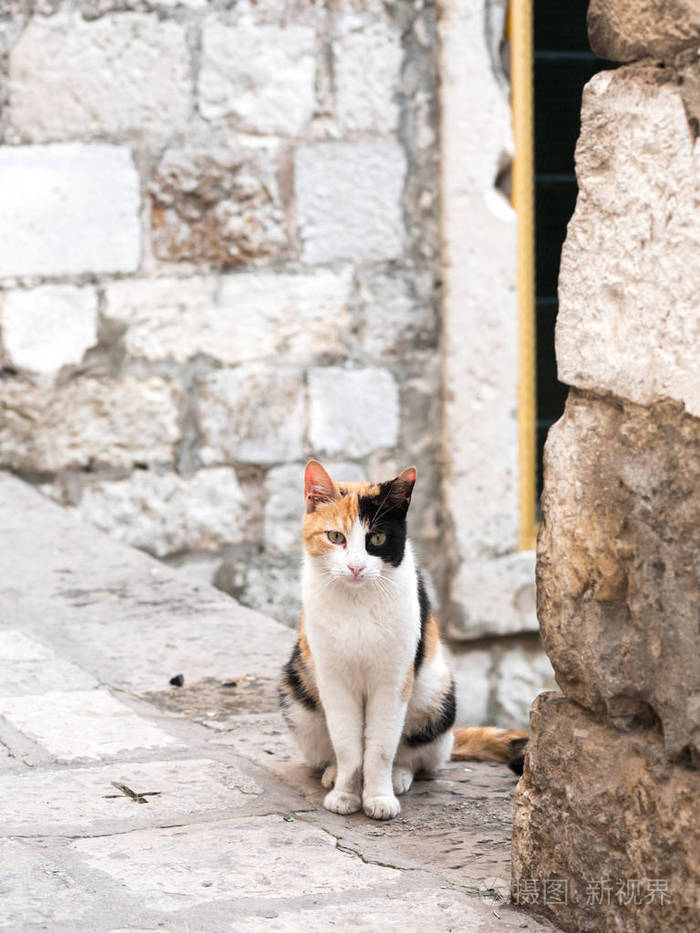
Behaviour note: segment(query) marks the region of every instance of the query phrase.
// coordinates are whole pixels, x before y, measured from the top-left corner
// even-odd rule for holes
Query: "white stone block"
[[[338,355],[344,351],[351,323],[347,305],[351,284],[351,270],[338,271],[320,270],[312,274],[294,275],[265,273],[229,275],[219,278],[127,280],[112,283],[106,287],[106,316],[127,325],[124,341],[128,354],[155,360],[170,359],[181,362],[201,353],[230,364],[281,356],[288,362],[301,362],[322,354]]]
[[[350,370],[337,367],[316,367],[309,371],[310,415],[310,441],[314,452],[360,457],[380,448],[392,447],[397,443],[399,423],[399,406],[398,389],[394,378],[387,370],[373,367],[357,370]]]
[[[689,127],[680,88],[653,64],[642,64],[598,73],[586,87],[583,98],[582,127],[576,153],[579,194],[562,253],[556,338],[559,379],[569,385],[622,397],[643,405],[668,397],[683,403],[690,414],[700,416],[700,373],[698,368],[700,271],[699,253],[700,233],[700,148]]]
[[[97,297],[93,288],[68,285],[48,285],[28,290],[11,290],[0,296],[0,337],[6,361],[14,367],[38,373],[53,373],[63,366],[80,362],[86,350],[97,343]]]
[[[198,406],[199,420],[203,438],[200,454],[204,464],[243,462],[267,464],[298,459],[302,456],[305,406],[305,393],[301,374],[297,369],[273,368],[267,365],[250,363],[233,370],[220,370],[203,379]]]
[[[128,148],[110,145],[73,143],[42,146],[0,147],[0,244],[0,277],[43,276],[106,272],[133,272],[139,264],[141,244],[139,179]]]
[[[508,554],[464,561],[457,569],[452,591],[459,597],[459,611],[454,610],[448,629],[449,636],[459,640],[471,639],[489,635],[505,635],[525,631],[538,631],[535,598],[535,551],[524,550]]]
[[[79,880],[67,867],[61,855],[57,853],[49,854],[44,847],[36,847],[24,839],[0,839],[0,863],[2,867],[3,890],[1,923],[6,930],[23,931],[35,926],[56,930],[62,927],[74,927],[80,923],[86,911],[90,909],[87,898],[76,897]]]
[[[507,724],[516,728],[528,728],[529,712],[533,701],[538,694],[544,691],[558,689],[551,664],[544,650],[528,651],[516,645],[504,653],[497,668],[494,680],[494,710],[500,724]]]
[[[302,240],[304,261],[312,263],[345,258],[354,261],[392,259],[402,254],[404,235],[401,198],[406,170],[405,155],[398,144],[389,138],[361,142],[333,142],[302,146],[297,150],[295,160],[295,184],[299,228]]]
[[[257,24],[247,17],[241,17],[234,25],[226,26],[215,17],[209,17],[204,25],[202,45],[202,61],[198,89],[200,113],[205,119],[218,124],[226,122],[236,129],[254,133],[292,135],[299,133],[312,117],[315,103],[315,30],[306,26],[288,24],[283,27]]]
[[[118,13],[87,21],[76,12],[62,11],[50,17],[34,16],[10,54],[10,124],[24,138],[37,142],[106,135],[137,138],[166,137],[184,129],[191,108],[192,80],[184,27],[179,23],[161,19],[154,14]]]
[[[455,652],[451,664],[455,678],[455,688],[457,704],[457,726],[469,726],[487,724],[490,689],[489,677],[493,661],[492,651],[478,649],[476,650],[462,650]]]
[[[22,632],[14,629],[1,629],[0,634],[0,658],[8,662],[18,662],[51,660],[56,655],[52,648],[39,642]]]
[[[297,629],[301,607],[301,594],[299,578],[299,552],[295,550],[292,554],[255,554],[247,558],[233,556],[223,562],[217,573],[217,585],[243,604],[290,628]]]
[[[398,123],[398,95],[402,54],[400,31],[396,27],[357,17],[344,17],[341,23],[340,35],[332,42],[337,114],[344,131],[363,131],[392,134]]]
[[[184,479],[174,473],[159,474],[151,471],[137,470],[129,478],[117,481],[105,480],[91,484],[85,490],[77,510],[81,518],[110,533],[113,537],[160,557],[186,549],[211,550],[240,540],[244,529],[245,513],[244,496],[233,469],[222,467],[197,472],[192,478]]]
[[[40,694],[50,690],[88,690],[98,686],[97,681],[88,673],[72,663],[57,656],[51,648],[36,641],[16,630],[0,630],[0,694],[10,696]]]
[[[130,892],[146,910],[182,911],[189,907],[237,897],[277,901],[282,891],[287,899],[337,892],[356,892],[379,886],[386,890],[401,879],[400,870],[368,863],[339,849],[336,838],[326,831],[298,820],[286,822],[280,814],[188,826],[143,830],[106,837],[80,839],[71,844],[74,854],[91,868],[107,875]],[[290,857],[292,853],[303,853],[303,857]]]
[[[434,348],[436,341],[436,315],[431,305],[415,294],[411,287],[412,282],[399,274],[377,271],[370,268],[359,271],[359,333],[363,354],[371,358],[380,359],[390,355],[401,360],[421,345]]]
[[[143,381],[127,376],[120,380],[85,378],[57,386],[33,386],[18,380],[6,380],[3,386],[4,413],[0,428],[0,463],[13,468],[30,471],[52,471],[88,465],[127,467],[139,463],[171,463],[174,456],[174,446],[180,439],[178,400],[177,392],[161,378],[153,378]]]
[[[178,745],[176,739],[136,713],[104,690],[96,690],[65,692],[52,691],[39,696],[15,697],[1,697],[0,704],[4,718],[15,728],[47,750],[50,755],[60,761],[68,761],[116,756],[127,751]]]
[[[26,833],[33,830],[57,832],[64,829],[94,833],[118,822],[121,831],[166,822],[183,821],[195,814],[242,808],[263,793],[262,788],[233,764],[227,764],[205,759],[177,759],[172,761],[124,762],[102,766],[0,777],[0,821],[14,833]],[[136,805],[113,786],[112,782],[123,783],[138,793],[155,790],[159,793],[147,797],[148,805]]]
[[[363,896],[344,903],[328,903],[319,909],[292,909],[282,906],[271,927],[271,921],[260,914],[245,920],[245,933],[298,933],[326,933],[330,930],[360,931],[367,933],[398,933],[406,930],[439,933],[463,931],[470,933],[490,933],[495,930],[510,931],[516,930],[520,933],[547,933],[546,928],[520,912],[516,913],[508,904],[498,904],[497,924],[494,928],[494,911],[488,898],[477,899],[470,889],[459,890],[440,885],[439,887],[414,889],[415,897],[387,891],[376,897]],[[500,890],[507,892],[507,881],[499,878],[487,879],[489,888],[496,881]]]

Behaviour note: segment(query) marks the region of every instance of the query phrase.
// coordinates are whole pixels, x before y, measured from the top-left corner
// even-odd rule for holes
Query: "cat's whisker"
[[[380,573],[378,577],[398,590],[398,586],[395,580]]]

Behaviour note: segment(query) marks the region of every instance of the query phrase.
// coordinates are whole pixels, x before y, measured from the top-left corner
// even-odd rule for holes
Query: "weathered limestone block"
[[[396,130],[399,114],[398,95],[402,55],[400,31],[396,27],[351,16],[342,19],[338,37],[332,43],[337,114],[344,131],[362,131],[390,133]]]
[[[485,648],[483,642],[478,642],[479,647],[474,648],[468,643],[452,645],[451,665],[455,678],[459,725],[493,725],[527,730],[532,701],[541,691],[556,689],[552,667],[537,638],[530,635],[517,640],[492,640]]]
[[[479,559],[476,555],[463,561],[456,571],[452,582],[453,602],[449,618],[448,634],[456,640],[468,640],[488,635],[506,635],[521,632],[537,632],[538,626],[535,603],[535,556],[533,551],[523,550],[499,556],[495,554]],[[465,529],[456,530],[457,537],[466,537]]]
[[[420,294],[414,278],[408,274],[401,275],[369,266],[357,270],[358,283],[357,305],[358,311],[358,334],[364,358],[381,360],[389,356],[401,360],[421,349],[434,349],[438,342],[436,313],[433,305]]]
[[[302,457],[305,404],[305,392],[301,372],[296,369],[251,363],[230,370],[226,369],[216,371],[202,380],[198,402],[198,415],[202,436],[201,460],[206,464],[241,462],[272,464],[298,459]]]
[[[18,380],[6,380],[1,383],[2,405],[0,412],[0,465],[29,472],[55,471],[73,467],[100,466],[131,467],[139,463],[172,463],[174,446],[180,439],[178,419],[178,399],[176,391],[161,378],[139,381],[131,376],[119,381],[86,377],[60,386],[36,387]]]
[[[179,23],[160,19],[154,14],[135,13],[108,15],[94,21],[86,21],[78,13],[63,11],[49,17],[34,16],[10,55],[10,123],[26,140],[43,141],[105,135],[165,137],[182,130],[188,118],[191,105],[192,81],[184,27]]]
[[[258,610],[286,626],[294,627],[298,625],[301,606],[301,590],[299,576],[299,557],[296,551],[291,554],[270,554],[256,549],[243,550],[226,557],[214,577],[214,586],[233,596],[244,605]]]
[[[700,41],[700,6],[696,0],[590,0],[588,8],[588,32],[592,49],[598,55],[615,61],[626,62],[647,57],[665,58],[682,48]]]
[[[550,661],[537,641],[534,645],[529,638],[525,644],[508,644],[501,650],[494,651],[493,692],[490,711],[492,721],[497,725],[527,729],[531,705],[536,696],[542,691],[556,689],[554,674]]]
[[[150,471],[138,470],[125,480],[106,480],[93,483],[86,488],[76,510],[81,518],[110,533],[113,537],[160,557],[187,549],[211,550],[240,540],[245,525],[245,498],[232,468],[220,467],[198,472],[187,480],[172,472],[161,474]]]
[[[53,373],[65,365],[79,363],[87,349],[97,343],[97,296],[94,288],[69,285],[48,285],[26,290],[12,290],[0,295],[0,345],[6,363],[16,368],[38,373]]]
[[[698,244],[700,240],[700,148],[689,127],[681,91],[669,70],[646,63],[597,74],[584,90],[581,133],[576,152],[579,195],[562,254],[556,339],[559,378],[567,384],[596,391],[608,391],[643,405],[667,397],[683,401],[688,411],[700,416],[700,381],[696,357],[700,339]],[[700,60],[693,70],[700,81]]]
[[[451,667],[454,673],[457,708],[457,724],[461,726],[489,723],[489,704],[491,689],[490,676],[493,664],[493,656],[490,650],[475,649],[453,652]],[[516,726],[512,722],[509,727]]]
[[[696,771],[668,762],[658,728],[622,734],[599,723],[574,702],[554,693],[540,695],[532,708],[530,744],[523,777],[518,785],[513,830],[512,896],[515,901],[538,913],[545,913],[565,930],[592,933],[690,931],[696,928],[700,902],[697,879],[700,868],[700,835],[697,815],[700,804],[700,776]],[[567,882],[567,890],[552,884],[557,878]]]
[[[697,561],[700,550],[700,421],[684,413],[677,403],[667,402],[644,408],[622,401],[588,397],[572,389],[563,418],[550,430],[545,453],[545,484],[538,550],[538,614],[544,643],[563,693],[597,714],[605,714],[619,730],[660,720],[665,748],[670,758],[700,765],[700,656]]]
[[[315,29],[290,23],[282,27],[258,23],[242,15],[234,25],[225,25],[216,17],[208,18],[203,28],[202,60],[198,90],[200,112],[206,120],[217,123],[224,121],[236,129],[254,133],[292,135],[299,133],[312,117],[315,103]]]
[[[39,146],[0,147],[0,244],[0,277],[134,271],[139,264],[141,240],[139,178],[127,147],[97,144],[89,145],[74,143]]]
[[[171,261],[210,261],[222,265],[248,262],[255,259],[281,257],[287,245],[284,210],[280,197],[275,165],[270,153],[261,147],[256,149],[168,150],[157,166],[149,188],[151,196],[151,226],[154,252],[158,258]]]
[[[128,354],[154,360],[184,361],[200,353],[230,364],[283,355],[286,362],[300,362],[324,355],[341,355],[345,350],[351,323],[347,304],[352,280],[350,268],[337,272],[326,270],[297,275],[266,273],[228,275],[221,277],[163,278],[148,280],[123,280],[106,285],[106,317],[126,327],[123,339]]]
[[[388,139],[378,139],[373,141],[312,144],[298,148],[295,158],[295,184],[299,228],[303,244],[303,260],[309,263],[322,262],[339,258],[374,261],[399,257],[402,251],[404,234],[401,201],[406,165],[404,153],[395,141]]]
[[[318,367],[309,370],[310,420],[309,437],[312,448],[318,455],[322,453],[360,457],[381,448],[392,448],[397,442],[399,423],[399,404],[398,389],[393,376],[388,370],[372,367],[356,370],[350,370],[337,367]]]

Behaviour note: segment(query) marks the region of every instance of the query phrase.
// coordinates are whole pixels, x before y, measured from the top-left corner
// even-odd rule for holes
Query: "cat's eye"
[[[337,531],[327,531],[326,533],[329,540],[333,543],[337,545],[341,545],[345,543],[345,536],[341,533]]]
[[[386,541],[387,537],[386,533],[382,532],[376,532],[370,535],[370,543],[372,546],[379,547],[383,545]]]

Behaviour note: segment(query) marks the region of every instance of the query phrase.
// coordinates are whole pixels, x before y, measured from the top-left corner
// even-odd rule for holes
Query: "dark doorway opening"
[[[574,170],[574,150],[580,127],[581,94],[584,85],[598,71],[617,66],[594,55],[589,46],[586,25],[587,0],[534,0],[534,124],[535,204],[535,276],[537,351],[537,425],[537,454],[538,500],[542,490],[542,453],[547,431],[563,412],[568,388],[558,381],[554,348],[554,330],[558,307],[557,286],[561,248],[566,235],[566,228],[575,206],[577,186]]]

